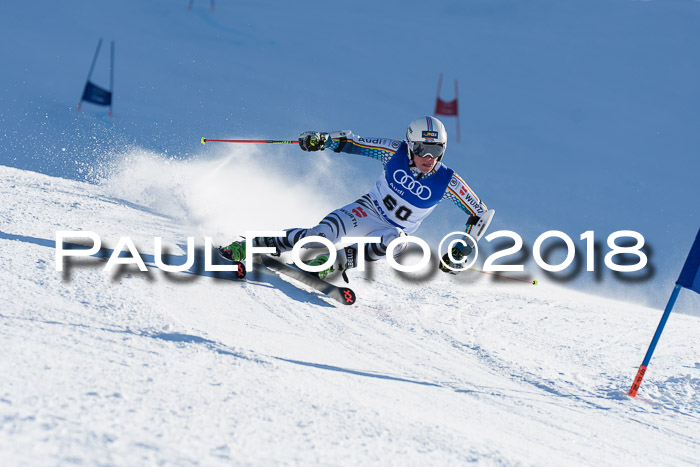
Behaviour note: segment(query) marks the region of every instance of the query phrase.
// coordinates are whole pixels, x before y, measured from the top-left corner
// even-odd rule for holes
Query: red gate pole
[[[460,137],[460,122],[459,118],[458,93],[458,84],[456,79],[455,82],[455,104],[456,110],[457,132],[457,142],[460,142],[461,138]]]

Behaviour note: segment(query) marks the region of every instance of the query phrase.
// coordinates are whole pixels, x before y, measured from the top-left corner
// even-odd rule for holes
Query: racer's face
[[[421,173],[426,174],[433,170],[437,162],[437,158],[433,158],[429,156],[424,157],[420,157],[414,154],[413,159],[415,165]]]
[[[446,148],[445,143],[422,141],[409,141],[408,145],[412,155],[415,166],[423,173],[429,173],[434,167],[437,161],[444,153]]]

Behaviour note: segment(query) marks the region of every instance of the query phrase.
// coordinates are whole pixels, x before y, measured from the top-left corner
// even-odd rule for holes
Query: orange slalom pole
[[[676,284],[661,319],[651,343],[648,348],[647,352],[630,389],[628,395],[635,398],[642,383],[645,373],[661,335],[675,303],[681,288],[681,284]]]

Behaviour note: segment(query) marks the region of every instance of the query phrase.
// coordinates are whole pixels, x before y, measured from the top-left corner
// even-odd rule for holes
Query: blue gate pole
[[[95,66],[99,53],[102,43],[102,38],[100,38],[94,55],[90,69],[88,75],[86,85],[87,87],[87,82],[89,82]],[[81,110],[82,100],[82,96],[81,94],[81,98],[77,107],[78,112],[79,111]]]

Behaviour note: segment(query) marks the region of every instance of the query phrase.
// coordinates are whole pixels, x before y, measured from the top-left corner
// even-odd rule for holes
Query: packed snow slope
[[[567,0],[467,0],[356,2],[217,1],[213,12],[206,0],[187,1],[37,0],[0,3],[0,236],[0,464],[98,463],[102,464],[359,463],[612,464],[696,464],[699,457],[700,360],[698,353],[700,296],[684,290],[659,345],[637,401],[625,395],[698,228],[700,121],[700,1]],[[409,120],[432,112],[439,73],[444,72],[443,98],[451,100],[453,79],[459,79],[462,142],[456,142],[455,119],[444,118],[450,136],[446,160],[498,214],[490,230],[512,230],[523,236],[525,262],[538,235],[552,229],[565,232],[577,243],[577,265],[559,274],[546,274],[529,261],[525,273],[542,284],[501,283],[479,273],[400,275],[383,262],[351,277],[359,304],[342,308],[261,268],[244,284],[204,272],[199,259],[187,273],[165,273],[154,266],[154,237],[162,237],[174,263],[184,263],[187,237],[223,244],[248,231],[313,225],[327,213],[367,192],[382,169],[376,160],[344,155],[300,152],[296,146],[200,145],[200,138],[294,139],[303,130],[351,129],[362,136],[402,138]],[[628,228],[645,236],[650,263],[641,278],[615,275],[601,264],[607,235]],[[105,40],[91,80],[108,87],[109,41],[116,41],[114,117],[92,104],[76,107],[98,39]],[[67,260],[65,272],[56,271],[56,231],[94,231],[102,240],[101,257]],[[464,228],[465,215],[444,202],[416,234],[435,245],[445,233]],[[132,237],[150,271],[129,266],[105,273],[106,261],[122,236]],[[599,244],[596,271],[587,273],[581,232],[594,230]]]
[[[177,159],[210,157],[223,149],[199,144],[200,138],[294,139],[303,130],[351,129],[362,136],[402,138],[409,121],[433,111],[438,76],[444,72],[442,98],[453,99],[453,80],[458,79],[462,141],[457,143],[455,118],[444,118],[450,137],[445,163],[462,175],[488,206],[498,211],[492,230],[507,229],[520,233],[529,249],[540,234],[552,229],[566,232],[575,242],[582,265],[585,246],[579,234],[593,230],[602,252],[612,231],[632,229],[645,236],[650,261],[645,281],[622,281],[599,263],[595,273],[580,270],[562,282],[594,292],[662,307],[700,224],[698,213],[700,158],[700,60],[700,1],[579,0],[562,2],[551,0],[438,0],[429,4],[416,0],[337,2],[237,1],[219,0],[213,13],[208,0],[196,0],[191,11],[186,0],[60,1],[36,0],[29,2],[0,2],[0,164],[68,178],[95,180],[104,164],[140,148]],[[297,148],[273,147],[261,154],[268,165],[283,169],[289,175],[282,185],[332,180],[334,185],[318,192],[338,203],[348,200],[337,192],[359,194],[368,190],[379,171],[376,161],[362,158],[303,155]],[[80,113],[75,111],[99,37],[105,40],[91,80],[109,87],[109,41],[116,43],[114,118],[107,118],[105,109],[86,103]],[[464,226],[464,215],[452,206],[441,206],[418,235],[432,241]],[[700,309],[699,300],[678,309],[689,314]],[[275,186],[260,185],[284,196]],[[560,273],[546,279],[563,280]]]
[[[700,457],[700,398],[699,319],[674,313],[636,401],[625,394],[661,313],[656,310],[582,294],[551,285],[501,284],[475,273],[405,278],[381,263],[366,275],[352,274],[352,285],[359,297],[358,305],[340,308],[270,272],[259,270],[245,283],[210,276],[194,267],[189,273],[166,273],[153,266],[153,234],[161,236],[176,265],[185,262],[184,239],[206,235],[222,211],[205,214],[202,206],[217,202],[216,192],[188,198],[191,189],[212,184],[238,170],[242,155],[202,162],[164,163],[149,155],[133,155],[132,163],[99,186],[0,166],[0,331],[4,348],[0,360],[0,464],[5,465],[50,464],[267,464],[271,463],[436,465],[475,462],[486,464],[694,465]],[[55,234],[62,230],[90,230],[100,235],[105,257],[64,259],[64,273],[56,271]],[[131,237],[148,266],[148,273],[129,265],[104,273],[105,261],[121,236]],[[140,195],[149,206],[129,197],[124,182],[147,170],[149,163],[157,166],[167,184]],[[296,187],[279,203],[319,202],[310,187]],[[254,183],[265,167],[243,163],[245,178]],[[260,221],[260,209],[241,210],[240,222]]]

